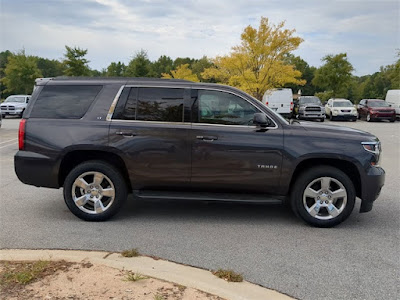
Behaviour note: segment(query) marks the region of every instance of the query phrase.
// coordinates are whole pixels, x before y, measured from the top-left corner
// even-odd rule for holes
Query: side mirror
[[[258,126],[262,128],[265,128],[269,126],[270,124],[270,120],[267,118],[265,114],[261,113],[256,113],[254,114],[253,123],[257,126]]]

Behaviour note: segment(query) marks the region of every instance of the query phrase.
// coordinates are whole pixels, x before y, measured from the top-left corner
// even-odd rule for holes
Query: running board
[[[284,201],[284,197],[267,195],[268,194],[260,194],[218,193],[192,192],[182,192],[160,191],[156,191],[142,190],[140,191],[134,191],[134,195],[140,199],[177,200],[204,201],[216,201],[239,202],[268,203],[269,204],[282,204]]]

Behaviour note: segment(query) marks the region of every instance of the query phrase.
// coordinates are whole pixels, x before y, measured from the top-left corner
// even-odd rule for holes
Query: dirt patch
[[[49,300],[70,299],[74,300],[81,299],[110,299],[161,300],[173,299],[192,300],[196,299],[201,300],[207,299],[210,300],[223,300],[222,298],[208,294],[198,290],[133,273],[104,266],[98,265],[93,265],[87,262],[75,263],[71,263],[63,261],[44,262],[37,266],[37,262],[10,262],[0,261],[0,298],[13,300],[44,299]],[[36,270],[31,280],[23,284],[9,274],[19,274],[23,271]]]

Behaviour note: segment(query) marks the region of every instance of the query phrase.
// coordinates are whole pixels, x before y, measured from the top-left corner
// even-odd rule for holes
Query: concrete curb
[[[123,257],[118,253],[112,253],[91,251],[51,250],[28,250],[2,249],[0,252],[0,260],[18,261],[29,260],[63,260],[75,262],[87,261],[97,265],[102,265],[114,268],[136,272],[156,278],[193,288],[231,300],[245,300],[249,299],[254,300],[289,300],[293,298],[273,290],[268,289],[245,281],[240,283],[228,282],[214,276],[211,272],[204,270],[163,260],[156,260],[145,256],[129,258]]]

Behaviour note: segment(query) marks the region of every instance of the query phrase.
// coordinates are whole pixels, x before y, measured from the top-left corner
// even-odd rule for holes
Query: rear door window
[[[82,118],[102,88],[100,85],[92,85],[88,86],[80,85],[61,85],[57,86],[44,86],[36,101],[34,103],[30,117],[33,118],[67,119],[78,119]]]
[[[119,104],[118,104],[113,119],[137,120],[146,121],[171,122],[183,122],[184,93],[184,89],[178,88],[146,88],[131,88],[122,112],[118,112]],[[123,100],[121,93],[120,101]]]

